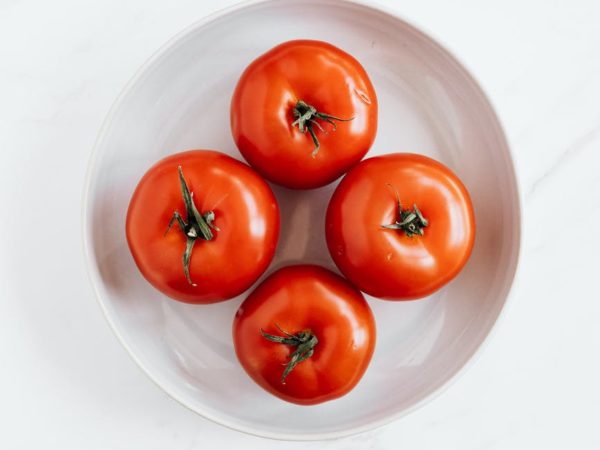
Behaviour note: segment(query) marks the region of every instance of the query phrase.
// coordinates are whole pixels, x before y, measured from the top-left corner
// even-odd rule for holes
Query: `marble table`
[[[110,331],[96,303],[84,269],[80,233],[80,208],[86,164],[98,129],[111,104],[131,75],[161,44],[187,24],[234,1],[143,1],[5,0],[0,3],[0,203],[3,210],[0,231],[0,449],[188,449],[229,448],[424,449],[600,448],[597,424],[600,413],[600,297],[596,283],[600,278],[600,150],[600,3],[591,0],[545,2],[541,0],[490,2],[462,0],[387,1],[403,16],[428,30],[463,61],[488,93],[502,119],[515,154],[523,194],[525,219],[522,258],[514,295],[503,318],[478,361],[443,394],[423,408],[383,429],[336,441],[305,443],[284,443],[247,436],[202,419],[170,399],[135,366]]]

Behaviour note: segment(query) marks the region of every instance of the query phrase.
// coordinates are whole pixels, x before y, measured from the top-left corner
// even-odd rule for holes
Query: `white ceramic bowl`
[[[165,45],[135,76],[117,101],[103,127],[92,158],[84,204],[84,244],[92,282],[110,325],[136,362],[164,390],[187,407],[216,422],[249,433],[281,439],[316,439],[337,437],[367,430],[388,422],[415,408],[452,379],[475,354],[495,323],[505,303],[515,273],[520,245],[520,204],[514,169],[506,139],[490,103],[469,74],[451,55],[430,38],[392,13],[359,3],[337,0],[293,0],[246,3],[212,16],[188,28]],[[216,148],[240,159],[229,130],[229,103],[236,81],[247,64],[278,43],[299,37],[326,40],[355,56],[364,65],[376,89],[380,105],[378,134],[369,156],[389,152],[419,152],[444,162],[460,176],[471,193],[476,215],[477,235],[473,254],[466,268],[455,281],[430,298],[412,302],[388,302],[368,298],[377,322],[378,340],[372,363],[358,386],[342,399],[307,408],[286,403],[268,394],[252,382],[237,362],[232,345],[231,324],[235,312],[244,296],[217,305],[195,306],[171,301],[152,288],[140,275],[127,248],[124,229],[126,208],[137,181],[154,162],[171,153],[194,148]],[[274,187],[282,212],[282,233],[276,257],[268,272],[292,262],[311,262],[335,269],[326,249],[324,237],[324,213],[335,184],[313,191],[293,191]]]

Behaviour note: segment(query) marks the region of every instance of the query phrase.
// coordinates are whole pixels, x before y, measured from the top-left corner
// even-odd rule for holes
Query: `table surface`
[[[444,1],[438,0],[385,2],[408,19],[430,31],[465,63],[491,97],[512,144],[523,192],[525,219],[521,265],[512,300],[491,341],[476,363],[442,395],[414,413],[379,430],[333,442],[285,443],[248,436],[206,421],[169,398],[142,373],[113,336],[94,299],[82,261],[80,212],[84,175],[93,142],[110,105],[137,68],[170,37],[194,21],[235,1],[145,1],[1,0],[0,9],[0,200],[3,210],[0,226],[0,395],[0,449],[207,449],[225,446],[234,448],[431,449],[600,448],[597,424],[600,411],[600,343],[598,279],[600,235],[593,226],[600,222],[600,5],[597,1]]]

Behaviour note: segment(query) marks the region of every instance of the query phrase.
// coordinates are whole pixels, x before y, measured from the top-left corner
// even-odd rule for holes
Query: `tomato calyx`
[[[286,365],[281,378],[281,383],[286,385],[285,380],[288,375],[295,367],[299,363],[309,358],[313,355],[315,346],[318,344],[318,338],[309,330],[304,330],[295,334],[291,334],[285,331],[277,324],[274,324],[284,336],[279,336],[266,333],[261,327],[260,331],[261,335],[266,339],[270,341],[296,347],[294,351],[290,356],[289,362]]]
[[[186,209],[186,222],[177,210],[175,210],[166,230],[165,235],[167,234],[176,220],[181,231],[185,234],[187,239],[186,246],[182,257],[185,277],[190,285],[197,286],[191,279],[189,272],[189,265],[194,245],[197,239],[202,239],[208,241],[214,238],[213,230],[220,231],[213,223],[215,216],[214,211],[209,211],[203,214],[200,213],[193,202],[193,195],[190,191],[185,180],[181,166],[178,166],[178,174],[183,198]]]
[[[415,235],[424,236],[424,228],[428,226],[429,222],[423,215],[415,203],[413,205],[413,209],[404,209],[400,200],[398,192],[391,184],[387,184],[387,186],[394,191],[398,208],[398,219],[395,223],[380,225],[385,229],[403,230],[409,238]]]
[[[321,132],[328,133],[317,120],[317,119],[326,121],[333,126],[332,132],[337,129],[336,121],[350,121],[355,118],[344,119],[320,112],[313,106],[308,104],[302,100],[298,100],[293,110],[294,122],[292,122],[292,126],[298,126],[299,131],[303,133],[309,132],[315,146],[311,156],[315,158],[320,148],[320,144],[315,132],[314,127],[315,125]]]

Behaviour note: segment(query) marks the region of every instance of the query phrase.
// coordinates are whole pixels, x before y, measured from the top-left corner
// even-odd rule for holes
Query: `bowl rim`
[[[310,0],[317,3],[357,6],[379,12],[401,22],[418,33],[456,64],[492,113],[498,128],[498,134],[503,140],[510,157],[508,163],[513,176],[516,193],[516,203],[515,208],[517,215],[513,271],[509,279],[510,284],[505,298],[496,318],[477,345],[470,357],[447,379],[424,397],[407,408],[361,426],[336,431],[313,433],[272,432],[245,426],[187,403],[185,398],[161,383],[151,370],[135,353],[119,330],[104,302],[99,287],[101,283],[99,271],[92,257],[92,244],[89,238],[90,214],[89,199],[92,187],[92,177],[101,145],[121,105],[140,79],[153,64],[172,49],[181,39],[215,21],[232,13],[255,7],[262,4],[280,3],[276,0],[244,0],[233,5],[219,9],[189,24],[170,38],[148,57],[121,90],[108,111],[99,130],[88,160],[81,200],[81,236],[85,268],[97,303],[116,338],[145,375],[174,400],[193,412],[210,421],[233,430],[257,437],[286,441],[307,441],[330,440],[356,435],[377,429],[393,422],[413,412],[437,398],[459,379],[464,373],[474,365],[498,328],[499,323],[504,320],[508,306],[519,283],[519,277],[524,228],[523,223],[523,196],[518,167],[515,162],[514,154],[503,124],[489,96],[472,74],[471,68],[452,52],[442,45],[440,39],[428,29],[415,21],[406,19],[395,9],[372,0]]]

